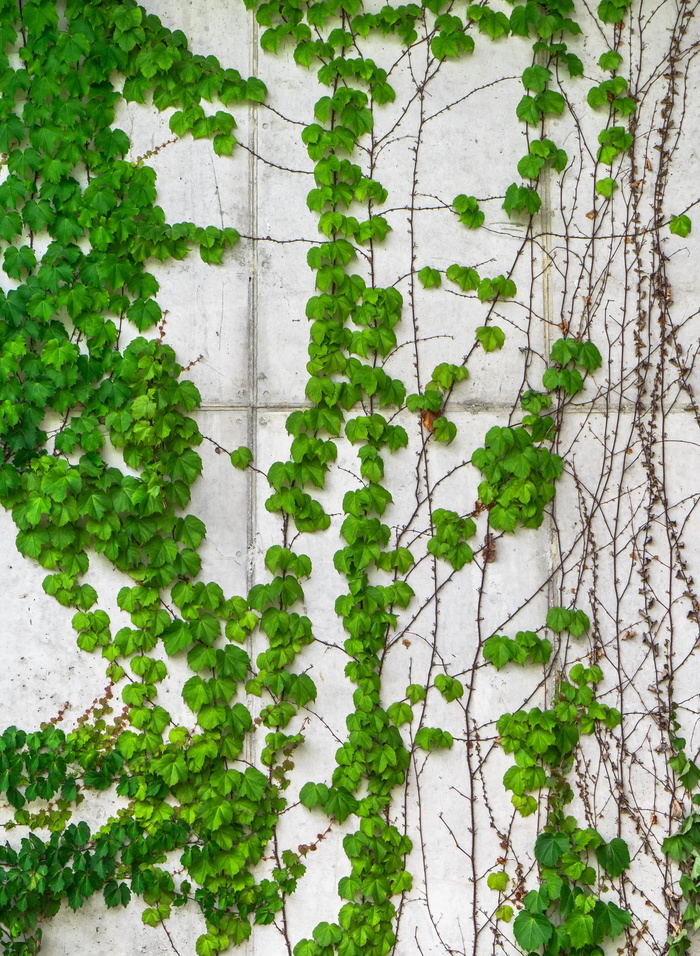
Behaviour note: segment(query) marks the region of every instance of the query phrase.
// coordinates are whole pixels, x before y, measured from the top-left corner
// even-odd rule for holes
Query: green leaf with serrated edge
[[[551,70],[539,65],[535,65],[525,69],[522,76],[523,85],[526,90],[538,93],[543,92],[551,78]]]
[[[294,947],[293,952],[293,956],[321,956],[322,951],[319,945],[314,940],[308,939],[301,939]]]
[[[542,866],[549,867],[555,866],[563,854],[570,849],[571,844],[569,838],[566,834],[560,832],[550,833],[545,832],[539,835],[535,843],[535,856],[537,860]]]
[[[457,434],[457,426],[446,418],[442,416],[434,420],[433,432],[435,440],[449,445],[455,438]]]
[[[622,56],[618,51],[609,50],[601,55],[598,62],[601,69],[612,72],[618,69],[622,61]]]
[[[670,232],[684,239],[691,232],[692,226],[690,218],[684,214],[672,217],[669,227]]]
[[[334,787],[330,789],[327,797],[323,804],[324,809],[327,814],[334,817],[341,824],[352,813],[357,809],[358,805],[356,798],[343,787]]]
[[[336,924],[330,924],[326,922],[321,922],[314,928],[313,933],[314,940],[321,946],[325,947],[337,945],[341,940],[343,936],[343,932],[340,926]]]
[[[253,460],[253,454],[246,446],[240,446],[239,448],[230,453],[230,458],[233,466],[243,471]]]
[[[528,817],[537,811],[537,802],[534,797],[533,797],[528,794],[525,796],[517,796],[514,794],[511,798],[511,802],[515,808],[522,817]]]
[[[630,858],[629,849],[626,842],[620,838],[614,838],[606,844],[603,844],[596,849],[596,856],[600,864],[609,875],[614,878],[618,876],[626,869],[630,866]]]
[[[476,338],[487,353],[502,348],[505,341],[505,334],[499,326],[482,326],[475,329]]]
[[[473,291],[477,289],[481,280],[476,270],[456,264],[452,264],[446,271],[446,277],[451,281],[457,283],[463,292]]]
[[[571,611],[562,607],[553,607],[548,610],[546,621],[548,627],[557,634],[568,628],[571,618]]]
[[[438,288],[441,284],[441,276],[439,271],[426,266],[418,272],[418,276],[424,288]]]
[[[195,950],[197,956],[216,956],[222,949],[220,937],[212,933],[206,933],[199,936],[196,941]],[[157,925],[160,921],[160,916],[157,921],[150,925]]]
[[[568,629],[575,637],[579,637],[590,628],[590,621],[587,615],[582,610],[574,610],[571,614],[570,620],[568,625]]]
[[[513,925],[513,932],[518,943],[527,951],[535,950],[548,943],[552,936],[554,929],[553,925],[543,914],[531,913],[526,910],[522,910],[515,919]]]
[[[595,188],[597,193],[604,198],[610,198],[615,190],[618,186],[617,181],[610,177],[606,177],[597,181]]]
[[[461,222],[470,228],[475,229],[482,225],[486,215],[479,208],[479,204],[475,197],[462,194],[453,199],[453,207],[458,214]]]
[[[468,377],[468,370],[463,366],[459,366],[447,363],[442,363],[434,368],[431,378],[431,381],[435,382],[443,388],[448,389],[456,382],[464,380]]]
[[[452,735],[448,732],[436,728],[422,727],[417,733],[415,737],[416,746],[428,751],[443,748],[451,748],[453,743]]]
[[[462,697],[464,692],[464,687],[460,681],[445,674],[438,674],[435,679],[435,686],[445,699],[446,701],[451,702]]]
[[[594,928],[593,917],[589,914],[578,911],[574,911],[567,918],[561,927],[569,938],[574,947],[580,949],[593,942],[593,932]]]
[[[612,102],[612,109],[623,117],[630,115],[636,111],[636,101],[631,97],[627,96],[625,97],[616,97]]]
[[[494,635],[485,641],[483,649],[483,655],[486,660],[492,662],[498,671],[509,662],[514,659],[514,655],[511,649],[514,643],[510,638],[499,635]]]
[[[499,872],[494,872],[489,874],[487,878],[487,884],[490,889],[502,892],[506,890],[510,877],[504,870]]]
[[[549,89],[541,93],[538,93],[535,99],[538,110],[544,114],[562,115],[565,105],[565,101],[563,95],[557,91]]]
[[[413,712],[410,704],[403,702],[396,702],[387,707],[387,715],[389,719],[394,725],[398,727],[411,722],[413,718]]]
[[[593,910],[594,936],[599,939],[606,937],[614,939],[627,927],[631,925],[631,916],[629,912],[622,909],[613,902],[605,902],[598,900]]]
[[[426,696],[426,690],[424,686],[417,684],[409,684],[406,689],[406,696],[410,702],[410,703],[414,705],[420,701],[425,700]]]
[[[521,159],[517,165],[518,174],[522,177],[537,180],[542,169],[545,164],[545,159],[536,155],[528,154]]]
[[[530,125],[536,125],[539,123],[542,111],[535,98],[529,95],[525,95],[520,100],[516,108],[516,116],[522,121]]]
[[[609,102],[608,90],[601,86],[590,88],[587,97],[587,101],[589,106],[594,109],[601,107],[607,106]]]
[[[126,907],[131,897],[131,893],[127,884],[123,882],[119,884],[114,880],[110,880],[105,884],[103,892],[104,898],[107,906],[111,908],[121,905]]]
[[[532,645],[528,648],[528,654],[533,663],[546,663],[549,661],[552,651],[552,646],[549,640],[545,638],[541,639],[538,639],[536,643]]]
[[[579,57],[573,53],[568,52],[564,54],[563,58],[568,70],[570,77],[583,76],[584,72],[583,64]]]

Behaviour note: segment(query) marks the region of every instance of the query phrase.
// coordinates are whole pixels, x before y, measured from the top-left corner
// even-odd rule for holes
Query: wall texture
[[[206,523],[200,576],[262,611],[250,589],[273,579],[264,557],[276,545],[310,557],[313,569],[290,613],[309,615],[315,640],[299,649],[291,670],[312,678],[317,692],[284,724],[258,719],[233,767],[259,766],[286,802],[254,873],[258,885],[292,851],[307,868],[299,883],[240,946],[249,955],[449,954],[545,952],[661,954],[694,923],[682,918],[697,872],[679,887],[679,860],[691,872],[695,850],[663,843],[682,826],[691,833],[694,777],[677,751],[697,752],[697,643],[698,429],[697,233],[684,226],[698,200],[698,34],[690,0],[614,7],[520,6],[409,8],[414,36],[358,26],[359,10],[298,6],[311,21],[308,43],[339,27],[354,31],[322,61],[372,59],[396,93],[392,101],[369,100],[372,130],[360,131],[351,154],[335,149],[388,192],[309,209],[308,191],[338,184],[344,172],[323,173],[301,136],[313,122],[333,131],[344,120],[317,100],[368,84],[348,73],[324,85],[293,49],[306,35],[277,43],[278,7],[266,3],[255,12],[225,0],[147,0],[146,10],[186,35],[191,49],[265,82],[265,102],[229,105],[238,122],[233,155],[216,155],[211,140],[172,132],[174,108],[120,101],[114,122],[130,139],[127,160],[152,166],[165,221],[236,228],[242,238],[213,266],[193,252],[181,261],[147,261],[158,282],[162,323],[144,334],[172,346],[202,398],[197,412],[203,467],[186,510]],[[47,569],[17,552],[11,507],[3,513],[0,725],[32,731],[51,721],[67,733],[92,722],[106,692],[116,736],[130,728],[120,697],[135,671],[108,681],[99,644],[90,654],[76,646],[72,606],[61,606],[41,588]],[[378,792],[377,736],[357,724],[370,711],[399,724],[407,764],[377,810],[380,845],[407,833],[405,868],[412,881],[392,883],[382,918],[396,936],[377,942],[363,922],[335,924],[347,900],[381,911],[388,892],[363,886],[340,900],[336,887],[362,855],[350,842],[363,816],[299,802],[307,782],[351,788],[340,767],[359,767],[355,798]],[[192,899],[149,926],[141,924],[142,900],[107,909],[101,891],[43,921],[42,953],[209,953],[225,948],[226,934],[205,926],[179,846],[162,865]],[[338,274],[325,278],[312,250],[352,227],[318,219],[324,209],[362,221],[385,217],[387,237],[348,235],[358,254],[339,271],[401,294],[400,320],[378,349],[360,338],[375,323],[369,295],[354,302],[344,325],[355,334],[340,349],[356,366],[306,370],[322,332],[322,294],[342,287]],[[337,446],[321,488],[304,484],[331,520],[313,534],[269,501],[271,465],[290,460],[289,413],[318,407],[340,409],[345,422],[367,415],[354,434],[337,427],[306,430]],[[360,655],[336,602],[367,571],[371,586],[406,581],[414,595],[380,599],[395,617],[376,651],[374,704],[347,666]],[[145,797],[118,796],[115,787],[91,789],[78,764],[72,767],[85,799],[70,810],[96,834],[122,809],[152,831]],[[194,739],[197,715],[181,694],[193,674],[182,651],[168,655],[159,643],[150,657],[168,661],[168,675],[146,696]],[[112,634],[137,624],[118,594],[133,581],[90,547],[90,568],[81,579],[94,585]],[[352,493],[371,482],[388,488],[392,503],[376,513],[365,556],[347,555],[363,536],[348,529]],[[256,716],[286,696],[254,683],[235,697]],[[303,734],[267,768],[262,760],[266,733]],[[259,626],[243,636],[253,679],[270,639]],[[526,893],[557,881],[573,888],[568,911],[554,891],[539,906]],[[552,428],[517,446],[526,415],[552,415]],[[16,848],[32,829],[45,841],[50,831],[22,819],[5,837]],[[3,924],[6,952],[34,952],[24,937]],[[561,13],[582,27],[549,33],[540,18]],[[382,373],[422,398],[385,397]],[[408,444],[381,448],[386,426],[404,428]],[[243,445],[252,451],[252,468],[232,469],[230,453]],[[108,440],[101,453],[109,464],[136,475]],[[534,842],[543,834],[565,840],[552,856]],[[47,416],[49,453],[66,422]],[[551,398],[547,406],[520,403],[529,389]],[[124,322],[117,345],[123,350],[139,333]],[[165,801],[177,815],[185,802],[174,786]],[[499,717],[522,712],[521,737]],[[2,820],[12,823],[17,809],[0,796]],[[320,921],[335,929],[305,946]],[[171,617],[178,614],[165,586],[159,596]],[[377,848],[358,878],[365,881],[381,853]],[[389,767],[404,759],[387,741]],[[349,382],[345,396],[318,390]],[[381,452],[384,476],[367,466]],[[369,609],[362,636],[383,608]],[[527,211],[536,187],[542,207]],[[189,843],[207,845],[195,826]]]

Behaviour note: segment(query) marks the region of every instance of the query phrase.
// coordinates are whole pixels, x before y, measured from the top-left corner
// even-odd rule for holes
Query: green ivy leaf
[[[554,90],[549,89],[537,95],[535,99],[537,108],[542,114],[560,115],[564,112],[565,100],[562,94]]]
[[[490,352],[502,348],[505,341],[505,334],[499,326],[483,326],[476,329],[476,337],[486,352]]]
[[[441,284],[441,276],[439,271],[426,266],[421,269],[418,273],[418,276],[424,288],[438,288]]]
[[[571,614],[568,626],[568,629],[573,636],[579,637],[590,628],[590,621],[587,615],[581,610],[574,610]]]
[[[594,931],[593,917],[589,914],[578,911],[573,911],[568,917],[563,924],[563,930],[568,936],[574,946],[580,949],[588,944],[593,943],[593,929]]]
[[[295,946],[293,950],[293,956],[321,956],[322,951],[319,945],[314,940],[306,939],[301,939]]]
[[[403,702],[394,702],[387,709],[387,715],[389,719],[394,725],[398,727],[411,722],[413,718],[413,712],[410,704]]]
[[[438,674],[435,679],[435,685],[446,701],[451,702],[462,697],[464,692],[464,687],[460,681],[445,674]]]
[[[18,213],[14,210],[5,210],[0,212],[0,236],[7,242],[11,242],[13,238],[21,232],[22,226],[22,221]]]
[[[417,733],[415,737],[415,744],[422,749],[429,751],[441,748],[451,748],[453,744],[453,737],[449,732],[441,730],[437,728],[422,727]]]
[[[453,264],[446,271],[446,275],[449,280],[458,284],[462,291],[467,292],[476,290],[479,286],[481,280],[478,273],[473,269]]]
[[[572,615],[571,611],[562,607],[553,607],[548,610],[546,621],[548,627],[557,634],[568,628]]]
[[[5,250],[3,268],[7,275],[17,280],[22,278],[23,273],[28,273],[32,271],[36,265],[36,257],[33,249],[28,246],[24,245],[18,248],[14,246],[10,246]]]
[[[409,684],[406,689],[406,696],[411,704],[415,705],[417,703],[426,699],[426,690],[424,686],[419,684]]]
[[[526,90],[541,93],[546,89],[552,75],[550,70],[540,65],[534,65],[525,69],[522,76],[523,85]]]
[[[506,871],[491,872],[487,878],[487,884],[490,889],[502,892],[506,890],[510,878]]]
[[[195,950],[197,956],[216,956],[224,949],[228,947],[228,937],[223,937],[210,933],[206,933],[199,936],[196,941]],[[159,915],[157,921],[154,923],[144,919],[144,922],[149,922],[149,925],[157,925],[160,921]]]
[[[433,432],[435,440],[449,445],[455,438],[457,434],[457,426],[452,422],[443,416],[436,418],[433,424]]]
[[[584,72],[583,64],[578,56],[571,52],[567,52],[562,56],[567,67],[570,77],[583,76]]]
[[[606,177],[597,181],[595,188],[598,194],[605,198],[610,198],[615,190],[618,186],[617,181],[610,177]]]
[[[553,925],[543,914],[531,913],[523,909],[514,920],[513,927],[515,937],[520,946],[527,951],[535,950],[548,943],[552,936],[554,929]]]
[[[543,110],[534,97],[526,94],[519,102],[516,108],[516,116],[522,121],[530,125],[538,125]]]
[[[213,699],[213,692],[208,683],[198,676],[193,676],[184,683],[182,690],[182,697],[190,709],[196,712]]]
[[[532,216],[538,211],[541,206],[541,198],[534,188],[523,186],[513,183],[507,188],[503,204],[503,207],[510,217],[512,212],[525,212]]]
[[[555,866],[561,858],[562,854],[569,850],[571,846],[569,838],[566,834],[560,832],[550,833],[546,832],[539,835],[535,843],[535,856],[537,860],[542,866],[549,867]]]
[[[479,228],[483,223],[486,215],[480,210],[478,202],[475,197],[461,194],[453,200],[453,207],[459,216],[459,220],[471,229]]]
[[[613,902],[605,902],[598,900],[593,911],[594,937],[600,939],[607,937],[614,939],[627,927],[631,925],[631,916],[629,912],[620,908]]]
[[[103,892],[104,897],[107,907],[111,908],[128,905],[131,898],[131,893],[127,884],[123,882],[118,884],[115,880],[110,880],[105,884]]]
[[[601,55],[598,62],[601,69],[612,72],[616,71],[622,61],[622,55],[616,51],[610,50]]]
[[[220,156],[228,156],[232,154],[237,141],[234,135],[220,133],[213,137],[212,145],[215,153]]]
[[[333,816],[341,824],[349,815],[357,810],[358,804],[356,798],[343,787],[335,787],[330,789],[327,797],[323,805],[325,811],[329,816]]]
[[[232,452],[230,456],[233,466],[244,471],[253,460],[253,454],[246,446],[241,446]]]
[[[499,635],[493,635],[485,641],[483,649],[483,655],[486,660],[492,663],[498,671],[509,662],[514,659],[514,653],[511,649],[515,643],[510,638]]]
[[[630,866],[630,860],[629,849],[626,842],[620,838],[614,838],[607,843],[597,847],[596,854],[598,861],[603,868],[610,876],[614,878],[620,875],[626,869]]]
[[[626,4],[621,4],[619,0],[602,0],[597,9],[597,13],[600,20],[604,23],[609,23],[614,24],[621,23],[624,19],[626,8]]]
[[[669,228],[672,233],[684,239],[691,232],[692,226],[690,218],[684,214],[672,217]]]
[[[141,916],[142,922],[147,925],[154,927],[159,925],[161,921],[161,916],[157,909],[152,907],[150,907],[143,910]],[[209,956],[217,951],[213,949],[204,950],[200,950],[198,939],[197,948],[197,953],[201,956]]]
[[[536,155],[528,154],[518,162],[517,169],[521,177],[537,180],[545,163],[545,159]]]
[[[321,922],[314,928],[313,933],[314,940],[322,947],[335,946],[340,942],[343,936],[343,932],[340,926],[336,924],[330,924],[326,922]]]

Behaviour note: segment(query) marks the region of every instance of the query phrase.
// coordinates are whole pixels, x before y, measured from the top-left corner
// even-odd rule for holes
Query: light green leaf
[[[488,875],[487,884],[490,889],[502,892],[506,890],[510,878],[506,871],[500,871],[498,872],[493,872]]]
[[[438,674],[435,679],[435,685],[447,702],[451,702],[463,696],[464,688],[460,681],[445,674]]]
[[[606,177],[597,181],[595,188],[597,193],[604,198],[611,198],[613,191],[619,187],[616,180],[611,177]]]
[[[671,233],[675,234],[684,239],[691,231],[692,225],[690,218],[685,213],[672,218],[669,226]]]
[[[505,334],[499,326],[483,326],[477,328],[475,333],[477,339],[487,353],[502,348],[505,341]]]
[[[622,55],[616,51],[610,50],[602,54],[599,60],[599,64],[600,68],[607,71],[614,72],[618,68],[622,61]]]

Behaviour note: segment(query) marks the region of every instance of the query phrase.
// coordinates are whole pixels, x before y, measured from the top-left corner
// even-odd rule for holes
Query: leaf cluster
[[[484,446],[475,450],[471,459],[472,464],[480,470],[486,479],[479,484],[479,498],[489,510],[489,519],[492,527],[512,532],[520,525],[527,527],[538,527],[542,523],[545,505],[553,498],[555,492],[554,483],[562,473],[563,463],[560,457],[550,452],[540,441],[551,432],[552,420],[545,417],[528,426],[503,427],[493,426],[485,437]]]

